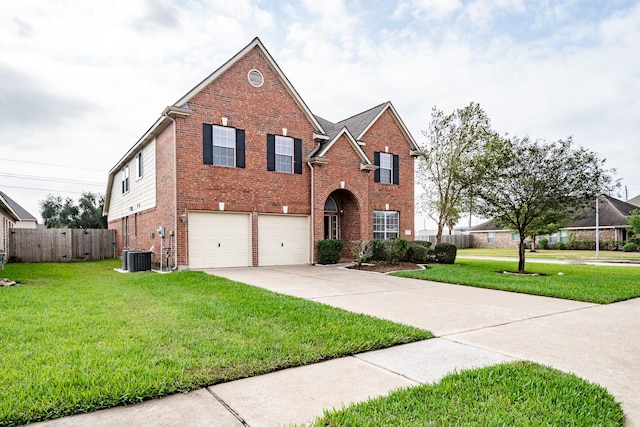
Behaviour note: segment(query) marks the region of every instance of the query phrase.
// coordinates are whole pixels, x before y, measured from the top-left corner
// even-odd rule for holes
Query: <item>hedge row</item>
[[[393,263],[410,262],[421,264],[431,263],[454,264],[457,253],[457,246],[447,243],[439,243],[432,250],[430,241],[408,241],[402,238],[394,238],[389,240],[377,241],[356,241],[351,248],[351,253],[358,264],[365,262],[389,262]],[[334,264],[340,260],[344,245],[341,239],[327,239],[318,242],[319,264]]]

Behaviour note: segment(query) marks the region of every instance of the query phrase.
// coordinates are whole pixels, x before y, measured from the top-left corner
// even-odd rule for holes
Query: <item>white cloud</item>
[[[74,2],[54,0],[42,3],[14,2],[6,4],[0,17],[0,99],[4,139],[0,140],[0,157],[99,169],[95,172],[70,168],[48,168],[8,162],[2,166],[10,172],[85,178],[90,181],[106,180],[108,170],[157,118],[159,114],[258,35],[314,113],[331,120],[340,120],[391,99],[418,142],[428,124],[432,106],[448,111],[479,101],[498,131],[553,140],[574,134],[576,141],[610,159],[608,164],[619,169],[633,196],[640,193],[640,174],[633,153],[637,144],[640,91],[639,60],[636,52],[640,41],[640,5],[606,16],[590,16],[585,20],[571,14],[578,2],[525,3],[517,0],[434,1],[401,1],[388,17],[369,7],[364,14],[356,3],[342,1],[289,3],[277,8],[272,2],[212,0],[188,1],[119,0],[115,2]],[[12,182],[4,181],[0,188],[37,216],[37,200],[43,199],[47,192],[6,188],[2,185],[50,187],[52,192],[83,189],[44,182]],[[505,22],[515,26],[523,19],[527,26],[501,27]]]
[[[403,16],[408,11],[414,16],[423,16],[430,20],[435,20],[444,18],[459,10],[462,6],[461,0],[408,0],[400,2],[394,13],[394,17],[398,18]]]

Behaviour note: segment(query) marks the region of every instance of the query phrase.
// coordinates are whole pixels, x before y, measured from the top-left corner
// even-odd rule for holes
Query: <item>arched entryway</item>
[[[332,192],[325,201],[324,208],[324,231],[323,238],[328,239],[340,239],[344,241],[346,253],[350,252],[349,249],[354,241],[362,238],[360,235],[360,206],[354,194],[347,190],[340,189]]]

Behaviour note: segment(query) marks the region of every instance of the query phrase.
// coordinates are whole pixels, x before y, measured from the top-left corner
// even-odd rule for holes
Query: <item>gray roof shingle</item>
[[[624,227],[628,226],[626,219],[637,206],[609,196],[604,195],[600,197],[599,210],[599,227]],[[575,220],[571,222],[567,228],[591,228],[595,227],[595,201],[594,205],[585,209]],[[469,231],[499,231],[506,230],[493,219],[472,227]]]
[[[36,218],[3,192],[0,191],[0,196],[6,203],[15,213],[19,218],[21,220],[31,220],[35,222]]]

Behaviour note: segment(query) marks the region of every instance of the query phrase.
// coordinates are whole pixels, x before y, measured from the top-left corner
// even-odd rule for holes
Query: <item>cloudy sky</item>
[[[0,189],[39,218],[39,201],[51,194],[77,199],[82,191],[105,193],[108,171],[158,118],[163,111],[258,35],[313,112],[335,122],[391,99],[415,139],[422,144],[433,106],[448,112],[477,101],[491,119],[495,131],[555,141],[573,134],[575,141],[607,158],[607,165],[615,169],[630,198],[640,193],[640,0],[303,0],[296,2],[280,0],[118,0],[108,1],[60,0],[0,0]]]

